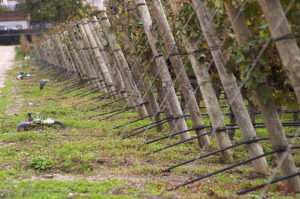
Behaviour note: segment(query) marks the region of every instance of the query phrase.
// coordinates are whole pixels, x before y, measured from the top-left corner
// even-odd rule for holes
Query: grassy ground
[[[234,198],[236,192],[250,185],[256,185],[266,181],[268,177],[259,175],[254,172],[250,164],[245,165],[203,180],[188,187],[172,191],[164,190],[194,178],[222,168],[231,164],[223,162],[218,154],[175,169],[170,173],[163,172],[163,169],[196,156],[199,150],[195,141],[177,146],[151,155],[145,154],[180,140],[176,138],[170,139],[148,145],[144,144],[145,142],[168,134],[167,128],[160,132],[152,129],[141,135],[129,139],[121,140],[132,129],[148,123],[146,120],[135,123],[129,127],[124,127],[112,131],[112,127],[120,125],[137,118],[136,114],[128,112],[109,119],[105,121],[99,121],[102,117],[88,118],[91,116],[122,108],[124,104],[120,103],[97,110],[88,112],[83,111],[100,104],[91,101],[82,103],[94,95],[84,98],[72,97],[82,91],[76,91],[63,95],[57,93],[65,87],[53,82],[46,84],[44,91],[39,89],[39,81],[44,78],[50,78],[49,71],[40,72],[35,64],[30,63],[22,69],[15,67],[8,75],[8,79],[0,97],[0,198]],[[27,112],[43,114],[50,118],[63,121],[67,127],[66,131],[55,128],[34,129],[30,131],[22,132],[16,132],[17,123],[23,122]],[[277,184],[268,189],[266,195],[272,198],[284,197],[293,198],[298,196],[278,191]],[[249,158],[245,146],[234,148],[234,163]],[[14,80],[21,70],[37,76],[30,79],[20,81]],[[261,142],[265,152],[272,150],[269,140]],[[212,143],[204,152],[209,152],[218,148],[213,137]],[[293,151],[296,164],[300,167],[300,151]],[[268,156],[267,160],[271,167],[276,167],[275,156]],[[257,129],[258,136],[267,136],[266,129]],[[294,121],[291,115],[285,114],[282,121]],[[243,197],[250,198],[258,196],[259,190]],[[287,127],[285,133],[290,134],[295,133],[295,128]],[[235,142],[241,141],[239,130]],[[263,122],[259,115],[256,122]],[[207,117],[205,123],[209,124]]]

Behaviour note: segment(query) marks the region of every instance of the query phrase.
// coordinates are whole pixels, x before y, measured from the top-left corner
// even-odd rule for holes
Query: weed
[[[51,168],[52,166],[52,165],[51,161],[46,159],[46,158],[42,156],[38,156],[34,158],[30,161],[30,166],[35,169],[40,171],[42,170],[46,170]]]

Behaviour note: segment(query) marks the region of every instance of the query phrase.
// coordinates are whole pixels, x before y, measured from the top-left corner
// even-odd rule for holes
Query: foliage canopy
[[[82,17],[86,15],[89,11],[89,5],[84,5],[82,0],[23,0],[23,2],[21,2],[24,6],[25,11],[31,14],[31,20],[35,21],[54,22],[64,22],[67,20],[76,16],[78,17]]]

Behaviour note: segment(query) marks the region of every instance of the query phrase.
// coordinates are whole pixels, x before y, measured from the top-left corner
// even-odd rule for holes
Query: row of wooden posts
[[[114,92],[118,94],[117,99],[127,99],[130,106],[137,106],[136,110],[140,117],[152,115],[152,120],[159,120],[161,111],[167,116],[171,116],[179,118],[169,122],[170,133],[185,131],[187,132],[180,134],[182,140],[190,138],[187,125],[175,91],[174,86],[166,60],[161,48],[156,45],[161,37],[167,53],[186,103],[194,129],[204,125],[199,106],[187,73],[184,69],[184,65],[161,2],[160,0],[152,0],[150,4],[143,0],[124,1],[130,17],[142,23],[152,52],[151,63],[143,65],[143,56],[136,56],[137,50],[128,32],[129,20],[124,19],[124,25],[121,36],[123,44],[119,44],[110,22],[110,17],[104,10],[97,16],[84,19],[77,23],[69,23],[58,31],[35,41],[34,45],[36,54],[39,59],[69,71],[76,72],[80,78],[86,77],[101,80],[92,82],[92,87],[103,88],[102,93]],[[233,73],[227,70],[225,66],[228,60],[221,49],[222,42],[216,33],[215,25],[205,0],[191,0],[193,7],[201,26],[202,32],[209,47],[223,87],[242,134],[244,141],[256,138],[256,133],[245,105],[239,86]],[[202,95],[213,129],[219,129],[226,126],[222,112],[206,66],[198,61],[195,55],[197,47],[188,35],[182,34],[182,41],[188,55]],[[300,52],[294,38],[277,40],[276,47],[279,52],[283,67],[287,74],[300,104]],[[263,12],[273,39],[279,38],[291,34],[290,28],[279,0],[259,0]],[[273,149],[284,147],[288,145],[278,114],[276,106],[271,98],[264,103],[257,97],[258,105],[266,124],[271,140]],[[228,1],[224,1],[237,41],[241,45],[250,41],[249,29],[242,11],[234,6]],[[289,151],[277,153],[277,161],[281,163],[280,167],[281,175],[283,176],[297,172],[292,155]],[[226,130],[215,133],[217,143],[219,148],[224,148],[232,145]],[[253,165],[256,171],[263,174],[269,174],[270,170],[265,157],[253,161]],[[248,153],[253,157],[263,154],[262,148],[258,141],[247,145]],[[296,176],[287,180],[288,186],[300,192],[300,178]],[[178,1],[168,0],[176,17],[180,19]],[[207,146],[210,142],[208,135],[198,139],[200,148]],[[263,83],[254,91],[257,95],[268,90],[268,83]],[[224,160],[228,161],[232,160],[232,150],[225,150],[221,155]],[[205,133],[206,129],[196,130],[197,135]],[[157,93],[152,92],[152,87],[156,87]],[[153,24],[152,17],[157,21],[157,25]],[[155,25],[160,31],[155,31]],[[149,5],[152,9],[150,16]]]

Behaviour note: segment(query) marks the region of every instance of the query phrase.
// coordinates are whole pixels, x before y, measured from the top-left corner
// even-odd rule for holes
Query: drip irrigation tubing
[[[118,92],[117,90],[117,93],[111,95],[107,95],[103,98],[99,99],[98,100],[93,103],[95,103],[108,99],[121,93],[123,93],[127,91],[122,91]]]
[[[92,91],[90,91],[90,92],[79,97],[80,98],[82,98],[97,92],[101,91],[103,88],[100,88],[96,87],[96,89]]]
[[[92,109],[87,110],[89,111],[93,111],[104,107],[115,103],[123,100],[128,99],[128,97],[123,97],[125,98],[118,99],[112,102],[99,106],[96,107]]]
[[[147,116],[146,116],[133,121],[128,122],[122,125],[121,125],[114,127],[113,128],[113,129],[117,129],[124,126],[137,122],[142,120],[153,116],[152,114]]]
[[[82,92],[73,96],[73,97],[77,97],[83,95],[84,95],[84,92],[86,95],[86,92],[90,92],[89,93],[94,91],[99,89],[97,88],[99,87],[91,87],[93,88],[89,88],[89,89]]]
[[[254,160],[270,155],[271,155],[278,152],[284,152],[289,147],[282,147],[260,155],[253,157],[235,164],[233,164],[220,170],[213,172],[210,173],[202,176],[181,184],[169,189],[166,190],[169,191],[170,191],[178,189],[187,185],[204,179],[223,172],[231,169],[242,165],[253,161]],[[293,146],[289,148],[292,149],[300,149],[300,146]]]
[[[195,130],[201,130],[206,128],[210,128],[213,126],[201,126],[193,128],[179,132],[173,133],[169,135],[162,137],[149,141],[148,141],[143,144],[149,144],[165,139],[181,134],[187,132]]]
[[[180,115],[182,116],[172,117],[171,118],[164,121],[153,126],[149,127],[146,129],[144,129],[140,131],[134,133],[124,137],[121,139],[123,140],[127,138],[131,137],[146,131],[155,127],[163,124],[170,121],[182,118],[182,117],[186,117],[186,115]]]
[[[86,87],[89,87],[91,85],[89,84],[100,82],[104,80],[97,79],[94,79],[86,81],[89,83],[84,82],[80,84],[85,84]],[[77,94],[77,96],[80,95],[83,93],[88,92],[86,90],[84,91],[80,92],[82,93]],[[78,88],[74,90],[73,91],[81,89],[82,88]],[[76,96],[72,96],[75,97],[76,97]]]
[[[76,104],[79,105],[81,103],[83,103],[91,101],[98,98],[103,97],[112,93],[117,92],[119,91],[117,90],[113,90],[115,91],[111,91],[107,93],[103,94],[90,98],[86,100],[81,101],[78,103]],[[107,87],[103,87],[94,92],[91,92],[90,94],[98,92]],[[79,108],[82,108],[89,105],[84,104]]]
[[[237,129],[240,127],[228,127],[224,128],[221,128],[214,131],[204,133],[200,135],[195,136],[185,140],[183,140],[179,142],[174,143],[170,145],[168,145],[162,148],[156,150],[152,152],[147,153],[146,155],[150,155],[149,154],[158,152],[174,146],[190,141],[201,137],[205,135],[209,135],[215,132],[223,131],[228,130]],[[256,126],[256,128],[265,128],[265,126]]]
[[[217,150],[200,156],[183,162],[179,163],[168,168],[163,171],[168,172],[169,172],[173,169],[186,164],[193,162],[197,160],[204,159],[202,158],[208,157],[215,154],[225,151],[229,149],[237,147],[241,145],[248,144],[255,142],[267,140],[271,140],[270,139],[269,137],[264,137],[260,138],[259,137],[249,140],[237,143],[233,145],[220,149]],[[296,136],[291,135],[287,135],[286,138],[293,138]]]
[[[300,172],[297,172],[295,173],[281,177],[275,179],[270,182],[261,184],[253,187],[248,188],[236,193],[238,195],[243,195],[250,192],[255,191],[259,189],[264,188],[269,185],[272,184],[288,179],[299,175],[300,177]],[[290,189],[292,188],[287,187],[287,191],[295,191]]]
[[[119,92],[119,90],[115,90],[113,91],[107,92],[107,93],[96,96],[88,99],[85,101],[89,101],[94,100],[98,98],[103,97],[112,93],[118,92],[117,95]],[[108,87],[103,87],[101,88],[99,89],[101,90],[105,88],[106,88]]]
[[[58,96],[61,96],[75,91],[83,88],[87,86],[85,85],[78,85],[77,88],[72,89],[62,93],[59,93]]]
[[[155,124],[169,119],[174,118],[173,116],[171,117],[170,117],[159,120],[156,121],[142,126],[134,129],[128,132],[129,133],[131,133],[135,131],[140,129],[145,128],[147,127]]]
[[[126,111],[127,109],[131,109],[145,104],[148,102],[144,102],[142,103],[141,103],[137,105],[129,107],[127,107],[124,109],[120,109],[113,111],[111,111],[97,115],[91,116],[90,115],[90,119],[94,117],[102,116],[105,115],[118,112]]]
[[[122,112],[128,111],[135,108],[143,105],[148,103],[149,102],[145,102],[134,106],[129,107],[124,110],[123,108],[123,110],[112,115],[111,115],[99,120],[100,121],[102,121],[110,118],[119,114],[124,113]]]
[[[149,141],[144,144],[147,144],[154,143],[154,142],[169,138],[176,135],[186,132],[187,131],[181,131],[183,132],[179,132],[172,134],[159,138],[158,138],[154,140]],[[289,123],[282,123],[282,126],[300,126],[300,122],[291,122]],[[256,128],[265,128],[265,123],[253,123],[253,127]],[[231,127],[236,127],[233,129],[239,129],[238,124],[226,124],[226,126]],[[205,126],[199,127],[200,129],[204,127],[205,128],[210,128],[212,127],[210,124],[209,126]],[[220,129],[223,130],[230,130],[234,128],[226,128],[224,129]]]
[[[78,82],[70,86],[68,86],[63,89],[61,89],[63,90],[58,92],[60,92],[67,91],[71,89],[76,88],[76,87],[81,85],[82,84],[86,83],[86,82],[94,80],[94,78],[87,78],[89,79],[85,79]]]

